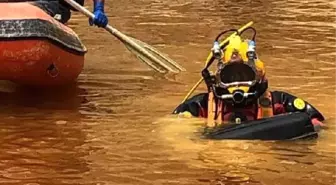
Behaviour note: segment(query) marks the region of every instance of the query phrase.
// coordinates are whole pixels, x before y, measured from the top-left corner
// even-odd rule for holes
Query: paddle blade
[[[178,73],[182,71],[185,71],[185,69],[174,61],[153,47],[141,41],[131,37],[128,37],[129,40],[135,44],[130,44],[130,42],[126,42],[122,40],[121,40],[130,51],[136,55],[139,59],[150,67],[157,71],[161,73],[165,73],[169,72]],[[133,46],[135,45],[141,48],[141,51]]]
[[[177,69],[175,70],[183,71],[187,71],[183,67],[173,60],[166,55],[160,52],[156,49],[150,45],[143,42],[134,38],[130,37],[133,41],[140,45],[152,54],[157,58],[163,62],[167,64],[171,67]]]
[[[127,49],[131,52],[136,55],[138,59],[147,65],[151,68],[160,73],[168,73],[168,70],[167,70],[163,67],[160,65],[159,65],[155,62],[154,62],[146,57],[136,50],[134,49],[129,45],[125,43],[124,43]]]

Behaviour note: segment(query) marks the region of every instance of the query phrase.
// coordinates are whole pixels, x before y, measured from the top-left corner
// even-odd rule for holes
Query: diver
[[[31,2],[35,5],[41,8],[42,9],[57,20],[62,23],[65,24],[70,20],[71,16],[71,10],[74,11],[78,11],[70,6],[68,3],[63,0],[43,0],[41,1],[37,1]],[[108,23],[108,19],[105,13],[104,8],[105,0],[93,0],[94,6],[93,10],[94,18],[93,20],[89,18],[89,22],[90,26],[95,25],[99,27],[105,27]],[[84,0],[75,0],[77,3],[83,6],[84,4]]]
[[[304,112],[308,114],[316,132],[323,126],[324,116],[309,103],[295,96],[285,92],[279,91],[268,91],[268,81],[266,76],[264,63],[258,57],[256,51],[256,45],[255,38],[256,32],[254,28],[250,27],[247,29],[255,31],[252,39],[242,40],[240,31],[232,29],[222,32],[215,40],[212,50],[212,59],[201,73],[207,87],[207,92],[198,94],[188,99],[181,104],[174,110],[173,114],[206,118],[206,127],[216,127],[227,123],[238,124],[250,121],[257,120],[287,113]],[[218,40],[220,36],[229,31],[235,31],[237,34],[230,37],[229,41],[221,47]],[[218,61],[215,73],[211,74],[208,68],[216,58]]]

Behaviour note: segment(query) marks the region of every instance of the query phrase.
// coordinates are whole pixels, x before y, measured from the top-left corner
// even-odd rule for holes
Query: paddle
[[[125,35],[116,29],[109,25],[108,24],[105,28],[105,29],[117,38],[133,53],[143,62],[156,71],[162,73],[168,73],[169,71],[174,73],[178,73],[185,70],[184,68],[148,44],[134,38]],[[73,0],[65,0],[68,4],[72,6],[72,7],[88,17],[93,19],[94,18],[94,14],[93,14],[88,10]]]
[[[203,78],[200,78],[198,82],[193,86],[183,100],[182,103],[184,103],[191,95],[197,88],[202,82],[203,80]],[[228,37],[222,42],[220,44],[221,47],[226,44],[229,40],[229,39],[235,35],[236,35],[236,32],[232,34]],[[246,28],[252,25],[253,23],[252,21],[243,26],[239,29],[238,30],[239,33]],[[214,55],[213,57],[213,55],[211,51],[210,54],[209,54],[207,59],[205,63],[205,67],[211,60],[213,60]]]

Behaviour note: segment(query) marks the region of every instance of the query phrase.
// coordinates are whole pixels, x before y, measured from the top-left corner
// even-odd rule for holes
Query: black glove
[[[211,75],[207,68],[203,70],[202,71],[202,76],[204,79],[207,86],[209,87],[215,83],[215,77]]]

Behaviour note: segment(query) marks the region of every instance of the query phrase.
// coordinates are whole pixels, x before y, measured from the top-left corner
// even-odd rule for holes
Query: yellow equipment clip
[[[293,103],[295,108],[299,110],[303,110],[306,106],[306,104],[302,99],[298,98],[296,98]]]

